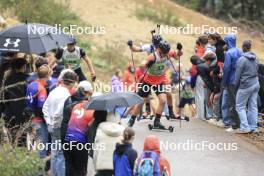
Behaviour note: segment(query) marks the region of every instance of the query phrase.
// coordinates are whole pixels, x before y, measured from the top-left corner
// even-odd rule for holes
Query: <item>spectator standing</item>
[[[237,62],[236,72],[235,74],[236,78],[235,81],[235,85],[238,89],[236,97],[236,109],[240,119],[240,129],[235,132],[242,133],[257,132],[257,127],[258,111],[257,100],[258,94],[260,87],[258,77],[258,60],[255,54],[251,50],[251,41],[244,41],[242,47],[244,52]]]
[[[53,175],[56,176],[61,176],[65,175],[65,162],[62,149],[61,148],[61,136],[60,132],[61,124],[63,117],[63,111],[65,100],[69,97],[70,97],[73,92],[77,81],[78,81],[77,76],[75,73],[69,71],[69,72],[64,73],[63,77],[62,75],[62,80],[59,86],[54,89],[49,95],[43,106],[42,110],[44,115],[45,120],[48,126],[48,130],[51,136],[51,141],[56,144],[56,148],[53,150],[51,150],[51,170]]]
[[[230,111],[229,110],[229,115],[231,122],[231,127],[226,130],[228,132],[232,132],[236,129],[238,129],[240,125],[240,121],[237,113],[235,107],[236,92],[235,85],[235,79],[236,65],[238,60],[241,56],[242,52],[241,49],[237,48],[236,45],[236,35],[234,34],[229,34],[224,37],[224,39],[228,48],[227,52],[225,54],[225,60],[223,72],[223,85],[224,89],[226,89],[228,93],[228,100],[223,100],[223,102],[221,103],[226,103],[229,105],[224,105],[224,107],[228,107]],[[223,108],[223,104],[222,104],[222,108]]]

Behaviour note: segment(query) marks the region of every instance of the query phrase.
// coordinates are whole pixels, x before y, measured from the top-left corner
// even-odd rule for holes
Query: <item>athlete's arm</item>
[[[133,45],[133,41],[131,40],[130,39],[127,43],[127,44],[132,52],[142,52],[143,51],[141,47]]]
[[[138,46],[133,45],[133,46],[130,47],[131,51],[134,52],[143,52],[142,48]]]
[[[91,60],[88,56],[84,56],[83,59],[86,63],[91,74],[92,80],[95,81],[96,75],[92,64]]]
[[[83,57],[83,59],[86,63],[91,74],[91,78],[93,82],[94,80],[95,82],[96,76],[93,66],[91,59],[88,57],[83,49],[80,49],[80,55],[82,59]]]

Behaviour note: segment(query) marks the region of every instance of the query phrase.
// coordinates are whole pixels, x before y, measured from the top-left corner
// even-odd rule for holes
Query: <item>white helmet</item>
[[[93,88],[90,82],[88,81],[81,81],[78,86],[83,88],[85,92],[88,92],[93,93]]]

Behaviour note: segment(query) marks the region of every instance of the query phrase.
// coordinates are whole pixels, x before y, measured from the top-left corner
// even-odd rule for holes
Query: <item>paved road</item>
[[[182,127],[179,128],[179,121],[169,122],[164,119],[164,124],[169,125],[174,125],[175,129],[174,133],[153,131],[149,131],[147,128],[148,120],[142,121],[133,126],[136,131],[136,137],[134,146],[138,152],[142,152],[144,137],[150,134],[154,134],[160,137],[164,144],[170,144],[170,148],[162,147],[162,154],[166,156],[171,163],[172,171],[172,176],[264,176],[264,152],[240,138],[237,134],[231,134],[226,132],[222,129],[211,125],[206,122],[195,119],[191,119],[191,122],[182,122]],[[210,150],[207,144],[214,149],[218,144],[221,150]],[[201,143],[204,143],[204,149],[201,149]],[[197,149],[191,149],[191,146],[195,147],[197,145]],[[227,150],[222,150],[224,148]]]

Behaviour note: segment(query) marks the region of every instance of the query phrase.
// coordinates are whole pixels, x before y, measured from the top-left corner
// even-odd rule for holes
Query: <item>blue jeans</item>
[[[260,87],[259,83],[253,85],[252,86],[245,89],[238,89],[237,95],[236,98],[236,111],[237,111],[241,122],[240,123],[240,129],[244,131],[256,131],[257,129],[258,110],[257,103],[258,92],[260,88]]]
[[[32,128],[36,131],[36,135],[38,142],[44,144],[46,147],[46,145],[49,141],[49,134],[46,123],[44,122],[32,122]],[[48,156],[48,149],[46,148],[42,150],[39,150],[39,157],[42,158],[46,158],[44,157]]]
[[[49,125],[48,129],[50,133],[53,147],[51,147],[51,169],[53,176],[65,176],[65,161],[63,152],[62,147],[60,131],[60,128],[51,128]]]
[[[222,98],[222,106],[221,104],[222,117],[223,123],[226,125],[230,125],[230,121],[229,114],[230,116],[229,112],[228,99],[228,92],[225,88],[223,91]]]

